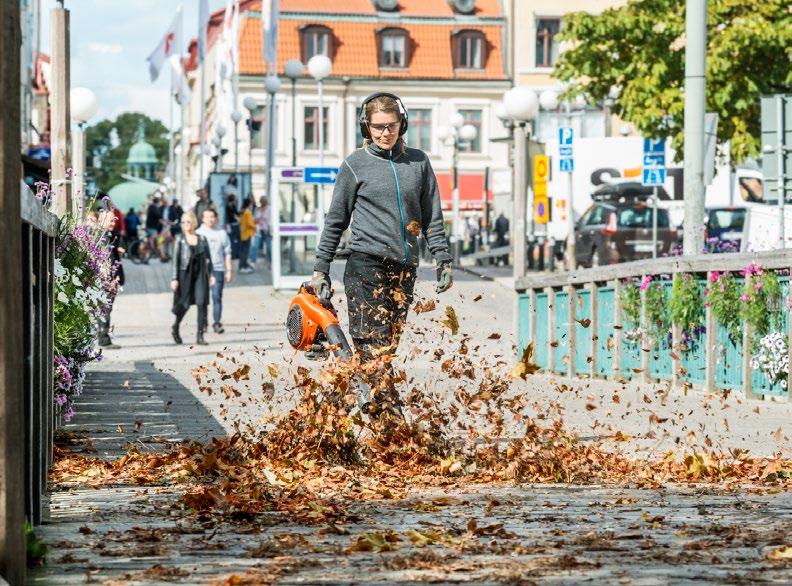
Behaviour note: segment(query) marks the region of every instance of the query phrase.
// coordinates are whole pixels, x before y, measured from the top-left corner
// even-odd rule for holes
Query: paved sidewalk
[[[790,567],[765,557],[788,541],[792,501],[789,493],[727,493],[699,488],[632,490],[608,486],[527,485],[414,491],[405,499],[351,503],[349,521],[341,531],[292,523],[274,513],[239,525],[186,515],[174,487],[71,488],[52,493],[50,514],[38,532],[51,549],[47,566],[33,573],[30,584],[156,584],[174,580],[184,584],[390,584],[394,583],[559,584],[752,584],[761,581],[785,583]],[[296,366],[319,368],[286,345],[283,322],[292,292],[272,290],[264,270],[240,277],[225,291],[225,335],[208,334],[209,347],[175,346],[170,339],[170,301],[167,266],[128,267],[129,284],[117,300],[113,317],[115,342],[123,346],[92,367],[68,430],[85,438],[90,454],[117,458],[131,442],[139,450],[159,450],[180,439],[208,440],[247,426],[260,430],[267,415],[285,410]],[[587,441],[598,440],[628,452],[657,455],[686,444],[692,431],[696,443],[710,436],[716,447],[738,447],[764,453],[789,451],[789,439],[775,430],[788,428],[792,406],[744,402],[733,396],[673,393],[654,385],[623,385],[602,381],[570,381],[548,376],[534,376],[514,384],[510,392],[530,399],[529,413],[544,413],[555,404],[567,427]],[[514,296],[507,288],[458,271],[455,288],[439,299],[437,310],[411,317],[396,366],[409,372],[410,380],[448,398],[463,381],[449,378],[432,354],[438,349],[453,357],[460,348],[440,322],[447,304],[455,309],[474,364],[483,361],[505,375],[515,362],[512,343]],[[211,364],[251,364],[250,383],[238,400],[231,400],[217,388],[211,395],[198,389],[192,369]],[[360,536],[392,531],[399,537],[391,552],[355,552],[352,547]],[[425,268],[416,291],[420,299],[433,298],[433,269]],[[411,543],[410,530],[443,536],[434,544]],[[186,342],[195,325],[194,308],[182,328]],[[343,262],[332,268],[333,283],[340,285]],[[632,437],[628,443],[614,439],[617,430]]]

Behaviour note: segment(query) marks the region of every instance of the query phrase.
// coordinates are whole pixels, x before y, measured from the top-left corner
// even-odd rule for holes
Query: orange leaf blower
[[[308,358],[315,359],[326,355],[328,344],[335,356],[345,359],[352,358],[353,352],[341,328],[337,314],[331,302],[329,294],[322,297],[318,296],[309,282],[305,282],[301,286],[298,293],[291,301],[286,321],[288,341],[296,349],[305,351]]]

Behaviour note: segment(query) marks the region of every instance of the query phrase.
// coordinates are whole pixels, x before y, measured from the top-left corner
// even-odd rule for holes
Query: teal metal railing
[[[762,371],[751,369],[750,362],[758,338],[748,324],[741,323],[742,339],[733,340],[723,325],[718,323],[711,309],[706,305],[700,318],[702,327],[692,335],[683,335],[681,324],[673,324],[670,315],[670,302],[674,279],[686,274],[699,280],[703,292],[711,274],[729,272],[736,275],[751,262],[776,273],[781,289],[781,306],[767,309],[778,317],[773,328],[792,340],[792,320],[789,316],[790,298],[789,273],[792,266],[792,251],[774,251],[765,253],[705,255],[657,259],[586,269],[565,273],[532,275],[515,282],[518,295],[518,342],[521,350],[533,343],[535,364],[545,371],[570,376],[671,382],[675,385],[689,384],[710,390],[727,389],[745,392],[746,397],[779,396],[789,398],[790,378],[785,387],[778,381],[772,383]],[[634,308],[629,316],[623,307],[625,287],[648,276],[661,288],[653,297],[653,303],[663,306],[661,326],[648,323],[648,314],[657,315],[657,307],[647,308],[647,294],[641,294],[641,315],[636,320]],[[744,280],[738,277],[737,282],[742,290]]]

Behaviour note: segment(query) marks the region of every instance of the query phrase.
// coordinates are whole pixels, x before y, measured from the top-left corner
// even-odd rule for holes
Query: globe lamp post
[[[503,97],[504,107],[509,118],[514,121],[515,137],[514,142],[515,180],[513,200],[513,216],[512,245],[514,262],[513,267],[513,274],[516,281],[525,277],[527,264],[526,245],[527,177],[527,146],[530,130],[529,123],[537,116],[539,109],[539,101],[535,92],[530,88],[523,86],[518,86],[506,92]]]
[[[73,136],[73,164],[72,185],[74,214],[81,220],[84,212],[85,167],[86,163],[84,128],[87,121],[96,115],[99,106],[97,98],[93,91],[84,87],[75,87],[70,92],[70,105],[71,117],[78,124]]]

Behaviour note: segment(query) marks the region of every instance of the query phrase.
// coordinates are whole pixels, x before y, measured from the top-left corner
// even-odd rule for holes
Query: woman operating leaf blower
[[[344,282],[349,314],[349,328],[356,352],[367,371],[372,392],[368,414],[376,419],[384,414],[400,416],[400,404],[390,360],[396,350],[412,299],[419,257],[418,237],[422,232],[437,264],[437,292],[444,292],[452,286],[451,258],[445,237],[439,187],[428,157],[423,151],[407,147],[403,137],[408,127],[408,115],[400,99],[392,93],[378,92],[363,100],[358,119],[365,145],[348,156],[340,167],[319,245],[311,285],[320,297],[328,295],[331,287],[329,269],[342,234],[351,225],[351,253],[346,264]]]

